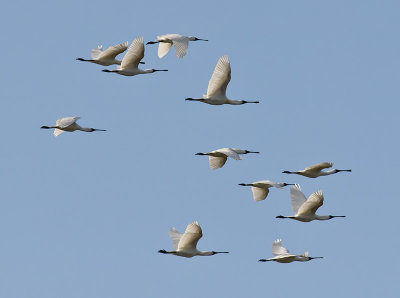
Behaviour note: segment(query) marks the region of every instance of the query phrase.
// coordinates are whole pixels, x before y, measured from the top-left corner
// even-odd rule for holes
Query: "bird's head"
[[[201,39],[193,36],[189,36],[189,40],[192,41],[199,41],[197,40],[205,41],[209,41],[205,39]]]

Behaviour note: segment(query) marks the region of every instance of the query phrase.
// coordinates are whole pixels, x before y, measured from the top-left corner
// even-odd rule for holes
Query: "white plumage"
[[[66,117],[64,118],[58,119],[55,126],[43,126],[40,128],[45,129],[50,129],[54,128],[54,136],[56,136],[60,135],[63,131],[72,132],[78,130],[87,132],[100,131],[105,131],[107,130],[82,127],[75,122],[81,117]]]
[[[185,36],[178,34],[167,34],[165,35],[157,36],[157,41],[151,41],[146,44],[152,44],[159,43],[158,52],[158,57],[163,58],[169,51],[173,44],[174,45],[176,54],[179,58],[183,58],[187,53],[188,48],[189,44],[189,41],[195,41],[200,40],[207,41],[209,40],[202,39],[192,36]]]
[[[251,151],[234,148],[222,148],[210,152],[204,153],[196,153],[196,155],[208,155],[209,157],[210,168],[215,169],[223,167],[226,162],[228,157],[229,157],[236,160],[240,160],[243,159],[239,156],[242,154],[255,153],[260,153],[258,152],[253,152]]]
[[[305,254],[299,255],[291,254],[286,248],[282,246],[282,240],[280,239],[276,239],[272,244],[272,253],[274,256],[273,258],[265,259],[261,259],[258,261],[262,262],[273,261],[281,263],[290,263],[294,261],[298,261],[302,262],[312,260],[310,259],[323,258],[321,257],[310,257],[308,252],[303,253]]]
[[[175,255],[189,258],[197,255],[200,256],[208,256],[220,253],[229,253],[227,252],[205,251],[199,251],[197,248],[197,244],[199,240],[202,236],[202,230],[198,222],[196,221],[187,226],[185,233],[181,234],[177,229],[173,228],[169,231],[169,234],[172,239],[174,251],[159,250],[160,253],[167,254],[171,254]]]
[[[323,162],[308,167],[302,170],[297,171],[295,172],[287,171],[283,171],[283,173],[290,174],[296,174],[311,178],[316,178],[320,176],[325,176],[345,171],[347,172],[351,172],[351,170],[341,170],[335,169],[328,171],[321,171],[326,168],[331,168],[333,165],[333,163],[327,162]]]
[[[260,201],[265,200],[269,193],[269,188],[274,187],[281,189],[288,185],[293,185],[295,184],[282,183],[278,183],[268,180],[263,180],[255,182],[254,182],[250,184],[246,184],[242,183],[238,185],[245,186],[251,186],[251,187],[253,194],[254,201]]]
[[[247,103],[259,103],[259,101],[232,100],[227,98],[226,93],[226,89],[231,79],[231,69],[230,62],[227,55],[221,57],[218,61],[208,85],[207,94],[203,95],[203,98],[186,98],[186,100],[193,101],[198,101],[213,105],[222,105],[224,104],[239,105]]]
[[[110,72],[115,73],[126,76],[134,76],[140,74],[144,74],[151,73],[159,71],[166,71],[168,70],[147,69],[143,70],[138,67],[139,63],[143,59],[144,55],[144,46],[143,37],[138,37],[133,41],[124,57],[123,58],[121,64],[117,69],[113,70],[102,70],[105,72]]]
[[[127,42],[112,46],[111,46],[104,51],[103,52],[103,48],[101,45],[94,49],[92,49],[91,55],[92,59],[87,60],[82,58],[76,58],[78,59],[76,60],[89,62],[105,66],[107,66],[115,64],[120,65],[121,61],[116,59],[116,56],[125,51],[128,47],[128,42]]]
[[[308,200],[302,192],[300,187],[297,183],[295,186],[291,187],[291,200],[292,208],[294,212],[295,216],[277,216],[277,218],[288,218],[304,222],[308,222],[314,220],[328,220],[337,217],[346,217],[344,216],[323,215],[321,216],[315,214],[318,208],[322,206],[324,201],[322,190],[318,190],[318,191],[310,195]]]

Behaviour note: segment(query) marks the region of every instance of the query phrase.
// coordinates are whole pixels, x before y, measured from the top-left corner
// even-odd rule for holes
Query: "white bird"
[[[281,173],[292,174],[296,174],[304,176],[311,178],[316,178],[320,176],[325,176],[333,174],[340,172],[350,172],[353,170],[344,170],[334,169],[327,171],[322,171],[322,169],[329,168],[333,167],[333,163],[327,162],[323,162],[308,167],[303,170],[301,170],[294,172],[288,171],[284,171]]]
[[[186,100],[191,101],[198,101],[213,105],[222,105],[224,104],[239,105],[247,103],[259,103],[259,101],[232,100],[227,98],[226,93],[226,89],[231,79],[231,69],[230,64],[228,56],[224,55],[219,59],[208,85],[207,94],[203,95],[203,98],[198,99],[192,98],[186,98]]]
[[[202,236],[202,230],[198,222],[196,221],[187,226],[185,233],[181,234],[177,229],[173,228],[169,231],[169,234],[172,239],[174,251],[159,250],[158,253],[169,254],[190,258],[194,256],[209,256],[214,255],[220,253],[229,253],[227,252],[205,251],[199,251],[196,247],[199,240]]]
[[[269,193],[269,188],[274,187],[281,189],[288,185],[293,185],[295,184],[281,183],[276,183],[272,181],[268,180],[262,180],[260,181],[254,182],[250,184],[248,184],[242,183],[238,185],[245,186],[251,186],[252,188],[251,187],[253,194],[254,201],[260,201],[265,200]]]
[[[55,126],[43,126],[40,128],[45,129],[50,129],[54,128],[54,136],[56,136],[60,135],[63,131],[72,132],[78,130],[87,132],[100,131],[105,131],[107,130],[82,127],[75,122],[81,117],[65,117],[67,118],[62,118],[57,120]]]
[[[294,212],[295,216],[278,216],[275,218],[288,218],[296,220],[303,222],[309,222],[313,220],[328,220],[337,217],[344,217],[346,216],[320,215],[316,215],[315,213],[319,207],[323,205],[324,198],[322,190],[318,190],[318,191],[310,195],[308,200],[302,192],[300,187],[297,183],[295,186],[291,187],[291,200],[292,208]]]
[[[262,262],[273,261],[281,263],[290,263],[294,261],[298,261],[302,262],[311,260],[313,259],[322,258],[324,257],[311,257],[309,256],[309,252],[305,252],[304,254],[300,255],[291,254],[287,249],[282,246],[282,240],[280,239],[276,239],[272,244],[272,253],[274,256],[273,258],[265,259],[261,259],[258,261]]]
[[[140,74],[144,74],[151,73],[159,71],[167,71],[169,70],[146,69],[142,69],[138,68],[139,62],[143,59],[144,55],[144,46],[143,37],[138,37],[133,41],[124,57],[123,58],[121,64],[117,69],[113,70],[103,70],[104,72],[108,72],[115,73],[126,76],[134,76]]]
[[[115,64],[120,65],[121,61],[116,59],[116,56],[125,51],[128,47],[128,42],[127,42],[112,46],[111,46],[104,51],[103,52],[103,48],[100,44],[96,49],[92,49],[91,55],[92,59],[90,59],[76,58],[76,60],[82,61],[89,62],[105,66],[107,66]],[[143,64],[145,63],[143,62],[139,62]]]
[[[167,34],[165,35],[157,36],[157,41],[151,41],[146,44],[154,44],[159,43],[158,54],[159,58],[164,57],[169,51],[173,44],[175,47],[176,54],[179,58],[183,58],[186,54],[189,46],[189,41],[196,41],[200,40],[205,41],[209,40],[202,39],[192,36],[185,36],[178,34]]]
[[[236,160],[241,160],[240,154],[256,153],[260,152],[256,152],[245,150],[233,148],[222,148],[206,153],[197,153],[194,155],[208,155],[209,157],[210,168],[215,169],[223,167],[226,162],[228,157],[230,157]]]

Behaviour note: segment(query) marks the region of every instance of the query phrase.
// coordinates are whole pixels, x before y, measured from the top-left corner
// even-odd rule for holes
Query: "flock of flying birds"
[[[128,48],[128,42],[112,46],[105,50],[100,46],[92,51],[92,59],[77,58],[76,60],[89,62],[105,66],[118,65],[117,69],[102,71],[127,76],[132,76],[168,70],[160,69],[140,69],[138,64],[146,64],[141,61],[144,57],[144,44],[143,37],[137,37]],[[286,186],[291,185],[290,191],[292,208],[294,212],[293,216],[279,216],[275,218],[287,218],[303,222],[309,222],[313,220],[327,220],[337,217],[346,217],[335,215],[317,215],[316,211],[323,205],[324,197],[321,189],[306,198],[298,184],[278,183],[268,180],[263,180],[247,184],[241,182],[240,186],[251,186],[254,200],[259,201],[265,200],[271,187],[282,189]],[[213,105],[221,105],[225,104],[238,105],[249,103],[259,103],[259,101],[234,100],[226,98],[226,90],[231,78],[231,69],[228,56],[224,55],[219,59],[208,85],[207,93],[201,98],[185,98],[189,101],[197,101]],[[197,244],[202,235],[200,224],[196,221],[189,224],[183,234],[173,227],[169,232],[174,247],[174,251],[159,250],[159,253],[176,255],[189,258],[195,256],[208,256],[220,253],[227,253],[229,252],[206,251],[197,250]],[[183,58],[187,53],[189,41],[207,40],[191,36],[185,36],[178,34],[167,34],[157,37],[157,41],[151,41],[146,44],[159,44],[158,51],[159,58],[164,57],[169,51],[173,45],[178,57]],[[259,152],[245,150],[234,148],[223,148],[205,153],[196,153],[196,155],[205,155],[209,157],[210,168],[215,169],[223,167],[229,157],[236,160],[241,160],[240,155]],[[289,263],[295,261],[308,261],[319,257],[310,257],[307,251],[300,255],[292,254],[282,246],[282,239],[277,239],[272,244],[272,253],[274,257],[267,259],[260,259],[261,262],[274,261],[281,263]],[[43,129],[53,129],[56,137],[64,131],[71,132],[78,130],[87,132],[100,131],[106,130],[83,127],[76,123],[80,117],[67,117],[56,120],[56,126],[42,126]],[[334,169],[327,171],[322,170],[333,167],[333,163],[322,162],[298,171],[283,171],[283,173],[300,175],[311,178],[316,178],[320,176],[325,176],[345,171],[349,172],[352,170],[342,170]],[[116,57],[128,49],[122,60],[117,60]]]

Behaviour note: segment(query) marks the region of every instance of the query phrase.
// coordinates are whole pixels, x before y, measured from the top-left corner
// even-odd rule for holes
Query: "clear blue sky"
[[[400,64],[399,19],[400,3],[396,1],[258,1],[132,1],[6,1],[1,9],[2,63],[0,97],[1,110],[0,265],[0,297],[14,298],[205,297],[362,297],[395,296],[398,291],[400,241],[398,235],[400,202],[397,189],[399,161],[399,80]],[[210,41],[191,43],[186,58],[178,59],[173,51],[159,60],[156,45],[146,47],[145,66],[169,71],[133,77],[125,77],[101,72],[102,66],[75,61],[77,57],[89,58],[91,49],[101,44],[105,47],[143,36],[146,42],[166,33],[193,35]],[[272,189],[267,200],[256,203],[252,200],[251,189],[236,185],[264,179],[300,184],[306,195],[320,189],[324,191],[325,203],[318,213],[348,216],[328,221],[305,223],[275,219],[276,215],[292,215],[289,190]],[[229,55],[233,76],[226,95],[234,99],[259,99],[260,105],[216,106],[184,101],[185,97],[198,97],[204,93],[218,58],[225,54]],[[167,232],[172,226],[183,232],[187,224],[196,220],[202,225],[204,235],[197,247],[203,250],[228,250],[230,254],[188,259],[159,254],[156,250],[173,248]],[[311,255],[325,258],[306,263],[279,264],[256,262],[271,255],[271,242],[280,237],[291,252],[300,253],[309,250]],[[240,161],[229,160],[223,169],[210,171],[206,157],[193,155],[223,147],[232,147],[260,151],[261,155],[247,155]],[[350,168],[354,172],[313,179],[282,174],[282,170],[296,170],[321,161],[334,162],[337,168]],[[109,130],[95,133],[65,133],[55,138],[50,131],[38,129],[43,125],[52,125],[57,118],[80,115],[80,125]]]

